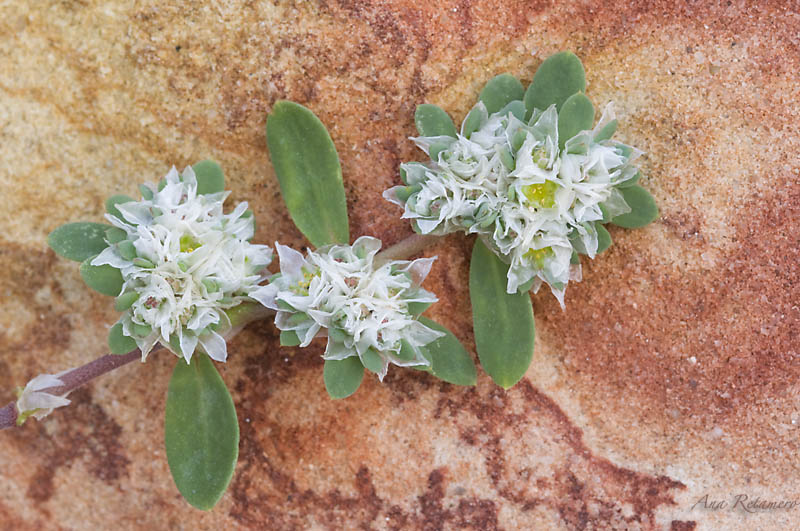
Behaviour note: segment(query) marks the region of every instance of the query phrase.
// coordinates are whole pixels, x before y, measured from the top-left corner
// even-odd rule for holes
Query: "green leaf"
[[[456,128],[451,118],[444,110],[437,106],[432,104],[422,104],[417,106],[414,117],[416,127],[420,135],[428,137],[439,136],[445,136],[456,137]]]
[[[525,104],[521,101],[517,100],[511,102],[499,111],[502,116],[506,116],[510,112],[517,118],[522,122],[525,118],[526,111]]]
[[[470,267],[470,298],[472,307],[474,332],[477,351],[482,366],[497,384],[507,389],[519,381],[525,373],[532,359],[535,330],[531,300],[527,292],[512,294],[506,293],[508,267],[478,239],[473,249]]]
[[[105,206],[107,213],[121,220],[125,221],[121,213],[117,208],[117,205],[129,202],[135,201],[134,199],[126,195],[122,194],[117,194],[109,197],[105,202]]]
[[[197,352],[193,356],[190,365],[180,359],[176,364],[168,389],[165,416],[165,445],[168,464],[178,490],[191,505],[201,510],[209,510],[217,503],[225,491],[232,477],[238,456],[239,429],[234,404],[228,389],[207,355]]]
[[[105,231],[105,235],[106,241],[110,244],[115,244],[120,242],[127,238],[127,233],[123,230],[116,227],[112,227]]]
[[[224,175],[220,166],[215,162],[211,160],[203,160],[193,165],[193,169],[195,173],[197,181],[197,194],[211,194],[225,191],[225,185]]]
[[[609,122],[604,126],[595,134],[594,138],[595,142],[600,142],[611,138],[615,132],[617,128],[618,123],[616,119]]]
[[[599,207],[603,216],[602,220],[598,220],[602,223],[609,223],[611,219],[609,209],[601,203]]]
[[[294,102],[278,101],[274,106],[266,125],[268,147],[284,200],[291,217],[298,228],[316,248],[332,243],[349,243],[349,232],[346,201],[339,158],[334,145],[322,122],[308,109]]]
[[[48,235],[48,244],[58,255],[71,260],[81,262],[90,257],[94,257],[107,247],[105,239],[105,233],[110,227],[104,224],[89,222],[76,222],[66,224],[57,228]]]
[[[504,108],[508,104],[516,100],[522,100],[525,92],[523,86],[520,81],[510,74],[504,73],[493,78],[488,82],[480,93],[479,100],[483,102],[489,114],[497,112]]]
[[[128,309],[139,299],[140,295],[137,291],[129,291],[118,296],[115,301],[115,310],[122,312]]]
[[[563,150],[566,141],[572,138],[582,131],[591,129],[593,124],[595,111],[591,101],[582,93],[576,93],[567,99],[564,103],[558,116],[558,126],[559,148]]]
[[[122,289],[123,279],[120,270],[109,265],[93,266],[89,263],[96,257],[92,256],[83,261],[79,269],[82,278],[89,287],[102,294],[114,297],[119,296]]]
[[[351,356],[341,360],[325,360],[323,373],[326,390],[332,399],[340,399],[345,398],[353,394],[358,388],[363,380],[364,368],[358,356]]]
[[[397,198],[403,202],[407,201],[410,196],[422,190],[422,186],[418,184],[414,184],[416,185],[408,186],[401,188],[397,189],[396,194]]]
[[[297,334],[294,330],[285,330],[280,332],[280,345],[286,347],[292,347],[300,345],[301,341]]]
[[[111,354],[121,355],[126,354],[137,348],[137,345],[133,338],[130,337],[123,334],[122,323],[118,322],[110,328],[108,339],[108,343]]]
[[[639,181],[642,176],[641,171],[638,171],[634,176],[634,177],[618,185],[618,189],[620,189],[630,187],[638,183]]]
[[[566,51],[552,55],[543,62],[535,73],[533,80],[526,92],[524,99],[527,110],[527,116],[531,116],[534,109],[544,110],[554,103],[559,111],[565,101],[576,92],[584,92],[586,86],[584,69],[580,59],[572,53]]]
[[[631,212],[614,217],[611,222],[616,225],[625,228],[637,228],[645,226],[655,220],[659,216],[659,211],[651,194],[645,189],[638,185],[631,186],[619,189],[623,196],[626,202],[631,208]]]
[[[419,321],[428,327],[447,334],[424,347],[430,357],[432,374],[449,383],[468,386],[477,384],[477,372],[472,358],[452,332],[442,325],[424,317],[420,317]]]
[[[597,231],[598,241],[598,247],[596,253],[599,254],[603,252],[609,248],[612,243],[612,239],[610,234],[604,226],[599,223],[595,223],[595,227]]]
[[[149,186],[144,184],[140,184],[138,187],[143,199],[147,200],[151,200],[152,199],[154,194],[152,190]]]
[[[126,240],[121,241],[117,243],[117,251],[121,257],[128,261],[132,261],[137,258],[137,251],[134,244],[132,240]]]
[[[465,118],[463,124],[463,134],[466,138],[470,138],[472,134],[480,128],[482,124],[481,125],[483,114],[480,108],[473,108],[468,114]]]
[[[381,356],[374,348],[370,347],[364,353],[361,357],[362,365],[368,370],[374,373],[380,373],[383,368],[384,364],[383,358]]]
[[[429,155],[431,159],[435,162],[439,162],[439,154],[444,151],[450,148],[452,144],[452,142],[433,141],[429,147]]]
[[[408,302],[407,305],[408,310],[411,315],[420,315],[430,307],[433,303],[425,302]]]

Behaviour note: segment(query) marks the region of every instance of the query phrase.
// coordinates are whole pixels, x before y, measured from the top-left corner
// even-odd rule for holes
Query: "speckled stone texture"
[[[213,512],[199,512],[184,504],[169,475],[163,445],[164,397],[174,358],[165,353],[117,371],[72,394],[73,405],[20,429],[0,431],[0,530],[66,529],[800,529],[800,509],[747,512],[730,508],[737,493],[772,501],[800,500],[800,340],[800,5],[797,1],[617,2],[340,0],[264,2],[1,0],[0,11],[0,405],[13,398],[13,389],[35,375],[81,364],[103,353],[108,326],[116,320],[111,300],[84,290],[75,264],[56,257],[44,244],[48,232],[68,220],[101,220],[104,198],[113,193],[134,193],[136,183],[161,178],[169,168],[213,157],[224,166],[234,202],[248,199],[259,221],[256,241],[305,245],[283,206],[264,140],[265,117],[277,98],[293,99],[313,109],[328,127],[341,156],[353,237],[367,233],[392,243],[410,234],[410,227],[379,194],[398,181],[398,163],[424,157],[410,142],[415,104],[432,101],[461,119],[488,78],[507,70],[528,83],[539,63],[553,52],[570,48],[582,58],[587,70],[588,94],[598,107],[615,100],[622,140],[645,150],[643,183],[655,196],[663,215],[644,230],[610,229],[615,245],[595,261],[584,261],[584,281],[568,288],[564,313],[546,289],[533,297],[537,328],[535,360],[522,382],[505,393],[481,373],[477,389],[456,388],[414,371],[392,370],[383,385],[371,376],[349,400],[330,401],[323,389],[321,343],[305,350],[278,347],[278,333],[270,321],[252,325],[232,341],[222,375],[233,391],[241,423],[241,456],[231,488]],[[454,234],[427,252],[440,256],[426,285],[443,299],[431,312],[474,350],[467,282],[470,239]],[[708,493],[707,501],[727,500],[728,508],[711,511],[695,504]]]

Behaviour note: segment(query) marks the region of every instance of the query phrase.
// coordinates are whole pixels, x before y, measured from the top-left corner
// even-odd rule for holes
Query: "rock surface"
[[[213,157],[224,167],[233,201],[249,200],[258,221],[257,241],[305,245],[284,209],[264,141],[265,118],[276,99],[293,99],[313,109],[328,127],[341,156],[353,235],[370,234],[392,243],[411,233],[399,210],[380,199],[381,190],[399,182],[398,163],[424,157],[410,142],[415,104],[436,102],[460,121],[487,79],[506,70],[528,82],[540,61],[555,51],[572,49],[586,64],[589,95],[598,108],[613,99],[620,118],[619,138],[646,151],[643,182],[655,195],[663,215],[643,231],[612,230],[613,247],[584,268],[584,281],[568,288],[565,313],[545,290],[533,297],[538,329],[535,361],[522,383],[505,393],[481,373],[477,389],[452,387],[413,371],[392,370],[383,385],[370,377],[352,399],[331,402],[324,393],[320,344],[305,350],[278,347],[278,334],[270,322],[252,325],[232,342],[222,375],[233,391],[241,423],[240,459],[231,488],[213,512],[198,512],[183,502],[170,478],[162,442],[164,397],[174,359],[165,353],[117,371],[72,394],[73,404],[44,420],[0,433],[0,529],[9,529],[616,529],[800,529],[800,508],[749,512],[733,506],[736,494],[769,501],[800,500],[800,307],[800,8],[796,2],[586,2],[570,7],[544,1],[327,0],[310,2],[0,1],[0,296],[0,405],[14,398],[13,389],[35,375],[82,364],[102,353],[108,326],[116,320],[111,300],[83,289],[76,265],[56,257],[44,244],[48,232],[68,220],[101,220],[104,198],[159,179],[170,168]],[[454,235],[427,252],[440,256],[426,285],[442,297],[432,313],[473,348],[467,282],[470,239]],[[702,509],[707,502],[725,500],[726,509]]]

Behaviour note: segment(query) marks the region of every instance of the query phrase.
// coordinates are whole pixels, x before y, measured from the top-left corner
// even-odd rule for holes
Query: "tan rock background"
[[[773,501],[800,498],[800,383],[800,77],[800,5],[795,1],[621,2],[329,0],[264,2],[1,0],[0,20],[0,404],[34,375],[82,364],[102,353],[108,327],[116,319],[110,300],[83,288],[75,264],[56,257],[44,244],[47,233],[65,221],[101,219],[103,199],[206,157],[222,163],[235,201],[247,199],[256,211],[259,242],[305,243],[284,210],[264,141],[265,117],[276,99],[292,99],[311,107],[329,128],[341,156],[353,235],[372,234],[390,244],[411,233],[396,208],[381,200],[380,191],[397,182],[398,162],[422,158],[409,141],[416,103],[437,102],[460,121],[490,77],[507,70],[527,82],[543,58],[558,50],[573,49],[587,66],[588,93],[598,107],[616,101],[622,139],[647,151],[642,164],[663,216],[643,231],[611,230],[615,245],[596,261],[584,264],[584,281],[567,289],[567,313],[545,291],[533,297],[538,326],[535,360],[523,382],[505,393],[482,374],[475,390],[453,387],[412,371],[392,370],[384,385],[370,377],[354,397],[334,403],[325,396],[320,348],[280,349],[272,323],[254,324],[234,340],[222,375],[235,394],[242,432],[240,461],[230,490],[213,512],[201,513],[184,504],[170,478],[162,442],[163,401],[174,358],[164,354],[118,371],[71,395],[75,403],[40,422],[0,433],[0,529],[83,529],[776,529],[800,528],[800,511],[692,510],[702,496],[731,503],[736,493]],[[467,284],[468,239],[455,235],[428,252],[440,256],[427,285],[443,298],[432,313],[473,348]]]

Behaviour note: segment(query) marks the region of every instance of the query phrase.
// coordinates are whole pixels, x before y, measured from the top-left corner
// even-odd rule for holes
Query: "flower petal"
[[[204,351],[214,360],[220,362],[225,362],[227,358],[227,349],[225,339],[215,332],[211,331],[198,337],[199,342]]]

